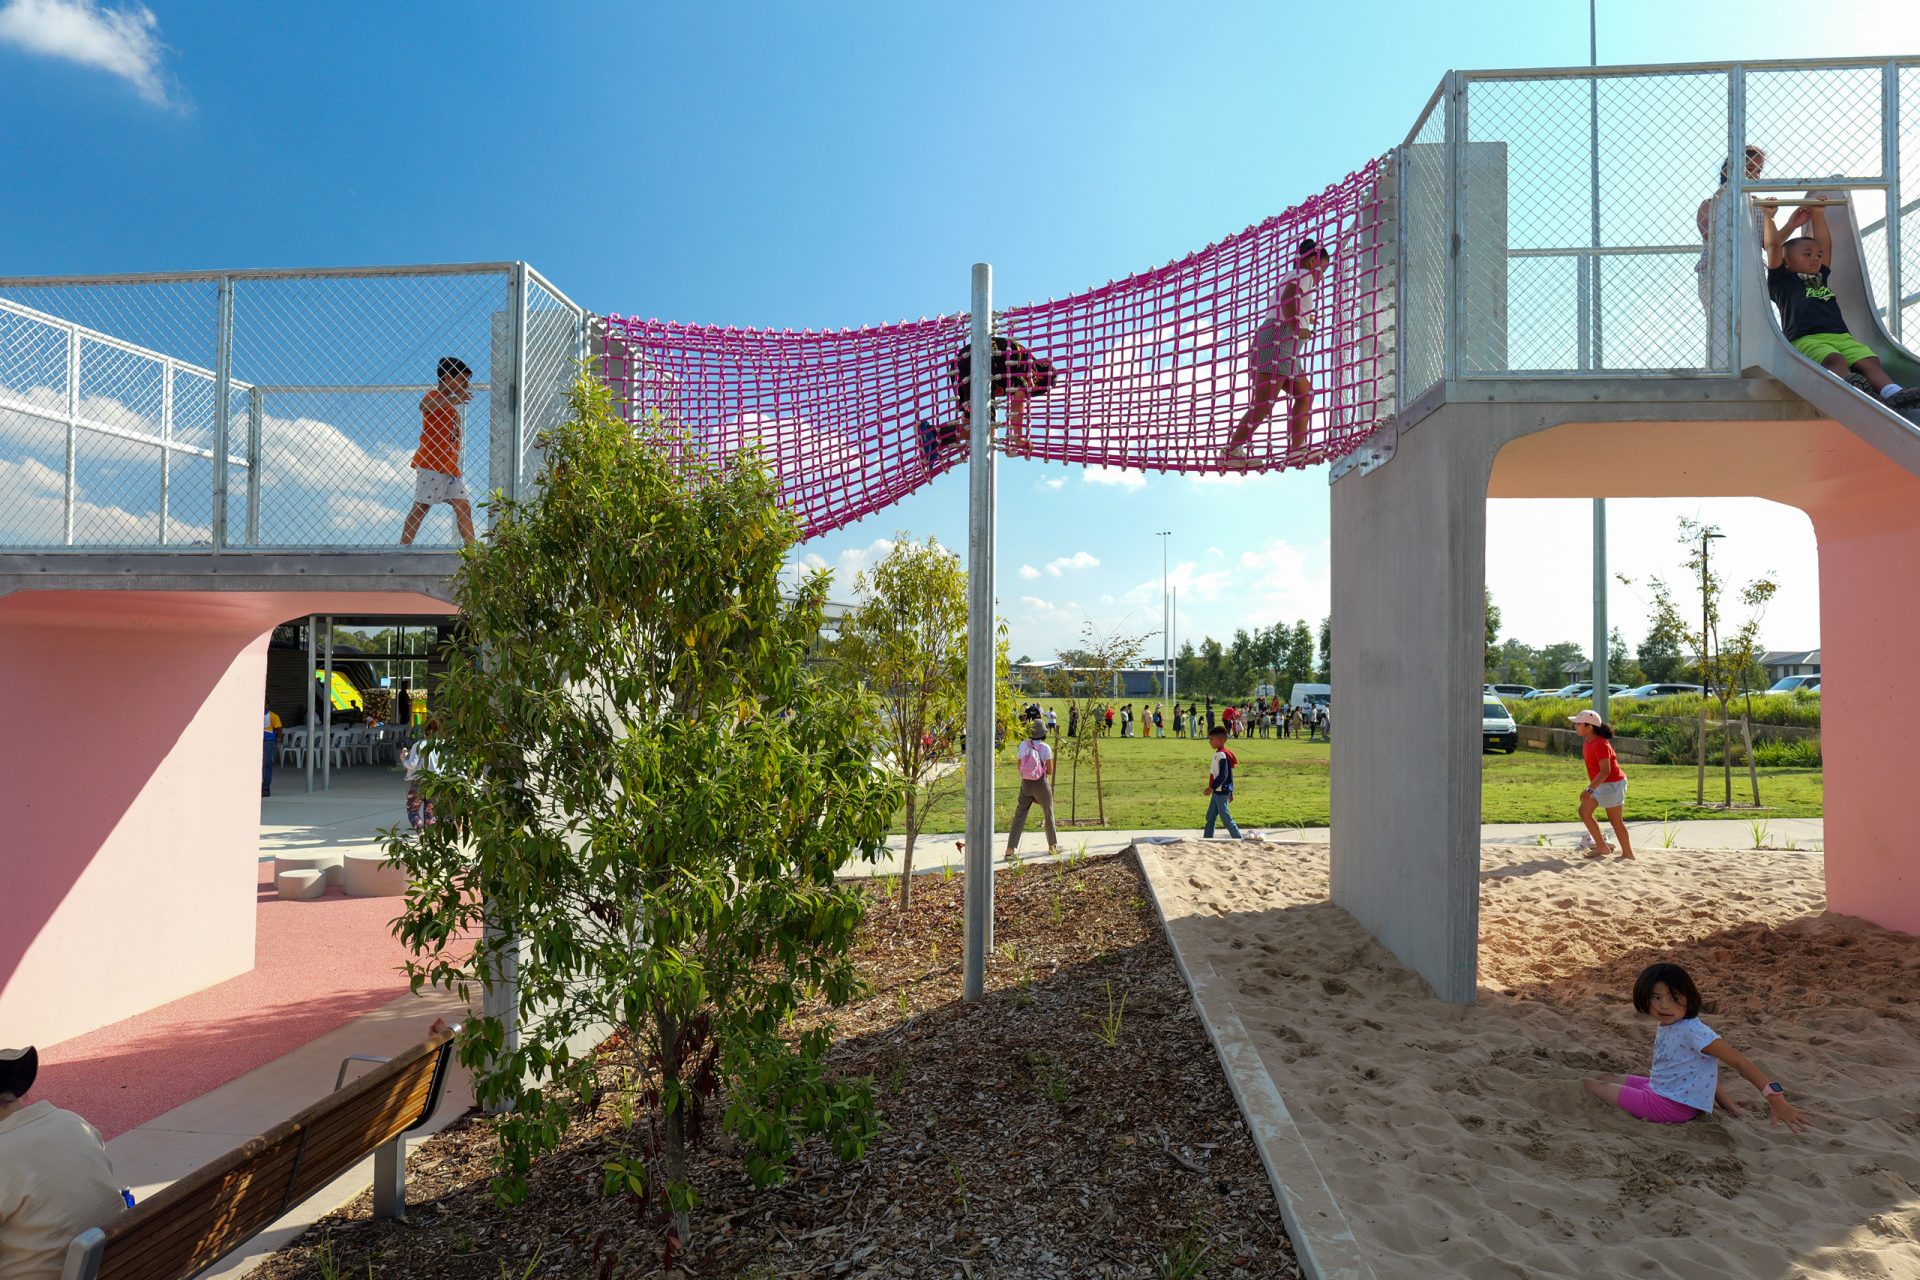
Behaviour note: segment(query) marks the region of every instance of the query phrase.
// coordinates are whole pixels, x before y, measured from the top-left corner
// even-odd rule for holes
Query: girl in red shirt
[[[1627,781],[1611,744],[1613,729],[1591,708],[1568,718],[1583,739],[1583,755],[1590,782],[1581,794],[1580,816],[1588,831],[1592,857],[1605,857],[1609,851],[1604,835],[1595,818],[1596,811],[1603,808],[1618,839],[1622,857],[1630,860],[1634,858],[1623,812]]]

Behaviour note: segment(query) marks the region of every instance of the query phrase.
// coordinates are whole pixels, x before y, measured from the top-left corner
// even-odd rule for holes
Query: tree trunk
[[[668,1187],[685,1182],[687,1174],[685,1130],[686,1114],[684,1104],[664,1114],[662,1153],[663,1169]],[[656,1026],[659,1037],[663,1095],[679,1079],[679,1065],[673,1057],[678,1040],[679,1023],[669,1012],[656,1012]],[[678,1255],[683,1256],[691,1250],[690,1213],[684,1210],[671,1211],[671,1228],[677,1236]],[[663,1203],[669,1203],[664,1186],[662,1192]]]
[[[1704,805],[1705,712],[1703,703],[1697,715],[1696,738],[1696,758],[1697,762],[1696,779],[1696,804]]]
[[[1731,809],[1731,736],[1730,711],[1726,701],[1723,697],[1719,702],[1722,712],[1723,750],[1724,807]]]
[[[906,798],[905,825],[905,840],[902,867],[900,906],[903,911],[911,908],[913,873],[913,855],[918,832],[917,799],[917,788],[910,786]]]

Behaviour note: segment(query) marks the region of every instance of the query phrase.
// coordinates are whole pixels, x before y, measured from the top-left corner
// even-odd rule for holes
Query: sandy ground
[[[1212,962],[1380,1276],[1920,1278],[1920,941],[1825,912],[1818,854],[1646,850],[1637,864],[1576,859],[1550,849],[1484,848],[1481,898],[1481,1000],[1468,1010],[1444,1006],[1327,898],[1327,851],[1318,846],[1187,842],[1164,850],[1172,875],[1155,878],[1181,950]],[[1682,962],[1703,991],[1706,1022],[1787,1086],[1818,1127],[1802,1137],[1770,1128],[1757,1101],[1743,1120],[1716,1115],[1684,1126],[1652,1126],[1591,1100],[1577,1083],[1585,1073],[1647,1071],[1654,1025],[1631,1008],[1633,975],[1658,958]],[[1749,1088],[1724,1069],[1742,1099]]]

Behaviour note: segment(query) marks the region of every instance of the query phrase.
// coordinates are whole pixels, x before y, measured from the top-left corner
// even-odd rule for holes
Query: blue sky
[[[526,258],[588,308],[675,319],[818,329],[964,309],[970,262],[992,261],[1001,303],[1067,293],[1176,256],[1299,200],[1398,141],[1448,67],[1521,67],[1586,61],[1585,3],[1475,3],[1436,22],[1432,5],[1391,0],[1359,10],[1276,4],[693,5],[93,4],[78,0],[0,0],[0,161],[12,198],[0,203],[0,272],[11,274]],[[1002,462],[1000,595],[1018,649],[1041,655],[1074,638],[1085,620],[1145,631],[1159,626],[1160,529],[1171,529],[1185,637],[1326,612],[1327,487],[1324,469],[1226,484],[1132,474],[1098,476]],[[1920,25],[1911,5],[1848,3],[1813,24],[1777,0],[1700,0],[1677,22],[1672,4],[1602,0],[1600,58],[1608,63],[1862,54],[1914,48]],[[1727,527],[1722,563],[1736,580],[1773,567],[1784,585],[1764,632],[1778,646],[1818,642],[1812,535],[1802,516],[1765,503],[1618,503],[1613,566],[1632,576],[1677,570],[1673,517],[1701,513]],[[1538,644],[1587,634],[1585,503],[1494,504],[1489,579],[1513,633]],[[964,471],[805,550],[838,569],[857,569],[898,529],[962,544]],[[1640,630],[1642,600],[1621,587],[1613,608],[1631,638]]]

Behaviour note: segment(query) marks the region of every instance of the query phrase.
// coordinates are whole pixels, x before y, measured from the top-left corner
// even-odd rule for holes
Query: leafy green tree
[[[1653,595],[1651,624],[1637,651],[1638,663],[1645,682],[1678,683],[1687,673],[1687,650],[1689,631],[1679,614],[1669,589],[1662,579],[1654,578],[1648,582]]]
[[[1291,687],[1294,683],[1312,682],[1314,675],[1314,637],[1309,625],[1303,619],[1296,622],[1288,633],[1284,662],[1285,676],[1280,694],[1283,698],[1290,697]]]
[[[925,816],[939,799],[962,785],[962,771],[952,765],[965,716],[968,624],[967,578],[956,556],[931,538],[921,544],[902,532],[882,560],[855,578],[858,603],[842,625],[836,670],[855,690],[865,689],[878,699],[887,760],[898,773],[904,795],[905,850],[899,895],[902,910],[912,905],[914,850]]]
[[[1489,589],[1483,588],[1484,596],[1483,620],[1484,624],[1484,663],[1487,680],[1495,680],[1502,612],[1494,602]]]
[[[453,588],[471,643],[451,657],[435,703],[442,726],[420,786],[437,819],[418,833],[388,832],[386,849],[412,881],[396,931],[413,953],[413,983],[510,999],[516,1027],[493,1010],[466,1023],[458,1049],[499,1140],[496,1194],[508,1203],[525,1199],[529,1169],[582,1113],[581,1098],[613,1095],[622,1120],[600,1189],[664,1218],[668,1255],[691,1243],[688,1149],[708,1131],[716,1098],[749,1178],[762,1185],[780,1182],[799,1141],[821,1134],[843,1160],[860,1157],[876,1130],[869,1087],[826,1074],[827,1027],[794,1034],[788,1019],[806,1001],[842,1006],[860,987],[850,953],[866,894],[835,877],[851,860],[881,855],[898,784],[872,763],[884,750],[871,708],[804,665],[821,625],[828,581],[815,573],[783,600],[781,567],[798,531],[768,471],[751,455],[705,464],[656,426],[631,427],[614,413],[607,388],[584,378],[571,393],[571,421],[546,435],[546,472],[528,501],[495,499],[496,528],[464,553]],[[569,1037],[612,1028],[601,1055],[575,1056]]]
[[[1319,628],[1318,641],[1319,655],[1317,673],[1318,682],[1331,684],[1332,679],[1331,616],[1323,618]]]
[[[1766,606],[1777,591],[1777,583],[1765,575],[1744,587],[1737,597],[1749,615],[1727,641],[1722,628],[1726,584],[1712,569],[1708,543],[1719,534],[1718,528],[1683,517],[1679,521],[1679,541],[1688,551],[1687,569],[1702,584],[1702,631],[1695,636],[1702,681],[1720,708],[1725,806],[1732,806],[1732,759],[1729,703],[1737,691],[1749,689],[1761,651],[1757,632]],[[1753,803],[1758,805],[1757,779],[1753,784]],[[1699,738],[1704,753],[1705,736]],[[1704,754],[1699,766],[1704,770]]]
[[[1501,643],[1494,665],[1494,679],[1499,683],[1535,684],[1539,663],[1539,653],[1531,646],[1517,639],[1509,638]],[[1560,681],[1546,687],[1558,687]]]
[[[1583,646],[1573,642],[1558,642],[1539,650],[1536,660],[1534,684],[1538,687],[1550,689],[1558,688],[1571,682],[1567,668],[1586,659],[1587,653]]]
[[[1609,662],[1609,682],[1625,684],[1630,687],[1646,682],[1641,668],[1628,651],[1626,640],[1618,627],[1611,629],[1608,648]]]

